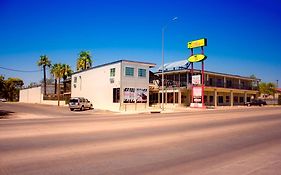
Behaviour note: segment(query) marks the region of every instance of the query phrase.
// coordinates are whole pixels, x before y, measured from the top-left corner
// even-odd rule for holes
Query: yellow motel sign
[[[192,63],[195,62],[200,62],[206,59],[208,57],[202,54],[196,54],[191,56],[188,58],[188,61]]]
[[[192,49],[193,48],[207,46],[207,40],[208,39],[204,38],[202,39],[201,39],[193,41],[188,42],[187,45],[188,49]]]

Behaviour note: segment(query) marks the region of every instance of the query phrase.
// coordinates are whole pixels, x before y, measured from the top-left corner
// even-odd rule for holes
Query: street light
[[[174,18],[167,23],[167,24],[162,27],[162,108],[160,109],[164,110],[164,37],[165,29],[168,25],[169,23],[178,19],[178,17],[174,17]]]

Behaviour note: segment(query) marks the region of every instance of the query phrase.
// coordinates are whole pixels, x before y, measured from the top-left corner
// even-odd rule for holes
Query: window
[[[232,86],[232,81],[231,80],[227,80],[226,82],[226,86],[227,88],[231,88]]]
[[[167,103],[173,103],[173,93],[167,93]]]
[[[241,82],[240,87],[240,88],[244,89],[245,87],[245,82]]]
[[[209,86],[213,86],[213,78],[209,78]]]
[[[207,95],[204,95],[204,103],[208,103],[208,99]]]
[[[238,96],[234,96],[234,103],[238,103]]]
[[[226,96],[226,103],[229,103],[230,101],[230,96]]]
[[[188,83],[191,84],[192,82],[192,77],[191,73],[188,73]]]
[[[244,102],[244,97],[239,97],[239,102],[242,103]]]
[[[214,97],[212,96],[209,97],[210,103],[213,103]]]
[[[223,86],[222,79],[217,79],[217,85],[218,87],[222,87]]]
[[[77,83],[77,77],[74,77],[74,83]]]
[[[223,100],[223,96],[218,96],[218,103],[224,103]]]
[[[120,88],[113,88],[113,103],[119,103],[120,101]]]
[[[110,71],[110,77],[115,77],[115,68],[111,68]]]
[[[146,69],[138,69],[138,76],[141,77],[146,77]]]
[[[125,75],[128,76],[134,76],[134,68],[130,67],[126,67],[125,70]]]

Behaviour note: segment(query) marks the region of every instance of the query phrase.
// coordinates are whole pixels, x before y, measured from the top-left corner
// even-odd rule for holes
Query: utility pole
[[[178,17],[175,17],[165,25],[162,27],[162,103],[161,108],[163,112],[164,109],[164,40],[165,30],[168,25],[171,21],[174,21],[178,19]]]

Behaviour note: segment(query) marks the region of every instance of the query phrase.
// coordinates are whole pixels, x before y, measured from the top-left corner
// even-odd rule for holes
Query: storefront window
[[[240,97],[239,100],[240,103],[243,103],[244,101],[244,97]]]
[[[208,99],[207,95],[204,95],[204,103],[208,103]]]
[[[223,96],[218,96],[218,103],[223,103]]]
[[[229,103],[230,101],[230,96],[226,96],[226,103]]]
[[[238,96],[234,96],[234,103],[238,103]]]
[[[213,103],[214,99],[213,96],[210,96],[209,99],[210,103]]]

